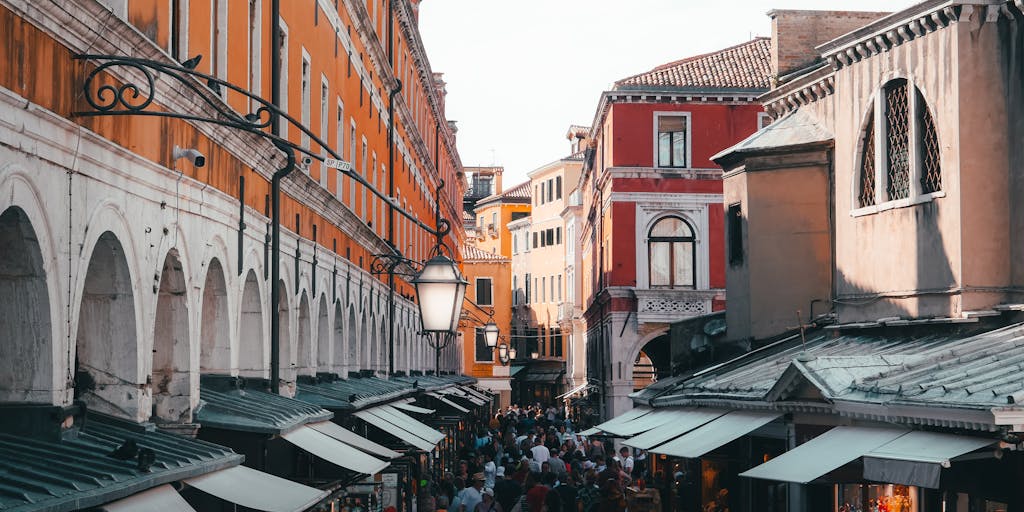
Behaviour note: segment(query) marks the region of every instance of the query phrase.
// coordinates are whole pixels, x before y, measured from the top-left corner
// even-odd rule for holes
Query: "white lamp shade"
[[[426,262],[422,271],[413,279],[413,283],[416,287],[422,325],[424,332],[454,332],[457,328],[467,283],[463,278],[454,261],[442,255],[438,255]]]
[[[509,358],[509,348],[506,344],[502,343],[498,348],[498,354],[499,360],[503,361],[507,361]]]
[[[516,359],[517,355],[517,349],[513,347],[509,349],[509,358],[513,360]]]
[[[499,328],[492,320],[485,325],[484,330],[485,341],[487,346],[492,348],[496,346],[499,335]]]

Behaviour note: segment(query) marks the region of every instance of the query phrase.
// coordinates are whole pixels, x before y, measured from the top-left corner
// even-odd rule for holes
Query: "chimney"
[[[889,14],[888,12],[793,10],[772,10],[767,13],[771,20],[771,64],[776,86],[781,83],[780,77],[784,77],[818,62],[820,57],[815,47],[855,30]]]
[[[494,170],[494,186],[495,194],[500,194],[504,192],[502,185],[502,181],[503,167],[496,167]]]

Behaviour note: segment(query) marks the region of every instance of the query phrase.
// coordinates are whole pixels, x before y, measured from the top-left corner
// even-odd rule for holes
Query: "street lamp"
[[[497,345],[497,341],[499,336],[499,327],[492,321],[488,321],[484,328],[484,333],[486,345],[491,348],[493,348]]]
[[[411,280],[416,288],[423,332],[438,333],[452,333],[456,331],[468,282],[464,278],[453,260],[442,254],[438,254],[426,262],[422,270]]]
[[[498,346],[498,358],[500,363],[504,366],[509,365],[510,359],[509,346],[505,343],[503,343]]]
[[[535,351],[533,352],[531,352],[531,358],[534,359],[538,359],[539,355],[539,353]]]
[[[517,349],[514,347],[512,347],[508,349],[508,356],[510,360],[515,360],[517,357]]]

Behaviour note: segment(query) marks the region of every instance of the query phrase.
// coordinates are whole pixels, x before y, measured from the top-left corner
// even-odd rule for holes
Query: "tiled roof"
[[[657,388],[639,392],[636,397],[643,400],[653,399],[653,405],[683,404],[689,401],[716,400],[768,402],[783,400],[787,390],[802,383],[810,383],[832,402],[985,410],[1014,403],[1011,397],[1024,393],[1024,328],[1023,323],[970,336],[933,333],[929,334],[816,336],[801,345],[799,337],[763,354],[752,353],[734,362],[692,377],[671,379],[658,383]]]
[[[159,431],[146,426],[91,413],[76,438],[49,441],[18,435],[0,434],[0,510],[11,512],[47,510],[55,512],[86,509],[119,499],[156,486],[204,474],[240,464],[244,458],[229,449],[210,443]],[[151,449],[155,457],[149,469],[140,469],[136,458],[118,458],[111,455],[116,451],[122,451],[129,441],[133,442],[136,450]]]
[[[493,194],[481,199],[477,202],[477,206],[500,199],[529,200],[531,199],[531,191],[530,182],[528,181],[514,186],[506,190],[500,194]]]
[[[201,396],[202,405],[196,412],[196,421],[205,427],[210,427],[228,430],[277,434],[285,433],[307,423],[326,420],[332,418],[332,413],[309,403],[256,389],[246,389],[226,383],[230,378],[226,377],[213,382],[207,377],[201,385]]]
[[[503,255],[488,252],[469,244],[464,244],[462,252],[464,262],[465,261],[503,261],[508,260]]]
[[[720,89],[762,89],[766,90],[770,88],[770,38],[759,37],[750,41],[725,49],[684,59],[659,66],[650,71],[622,79],[615,83],[615,89],[665,88]]]

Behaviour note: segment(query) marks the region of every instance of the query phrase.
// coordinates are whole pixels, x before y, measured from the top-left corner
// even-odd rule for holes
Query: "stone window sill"
[[[937,198],[945,197],[945,191],[937,191],[931,193],[919,195],[914,197],[891,201],[871,206],[854,209],[850,212],[850,217],[859,217],[873,214],[892,209],[902,208],[924,203],[930,202]]]

